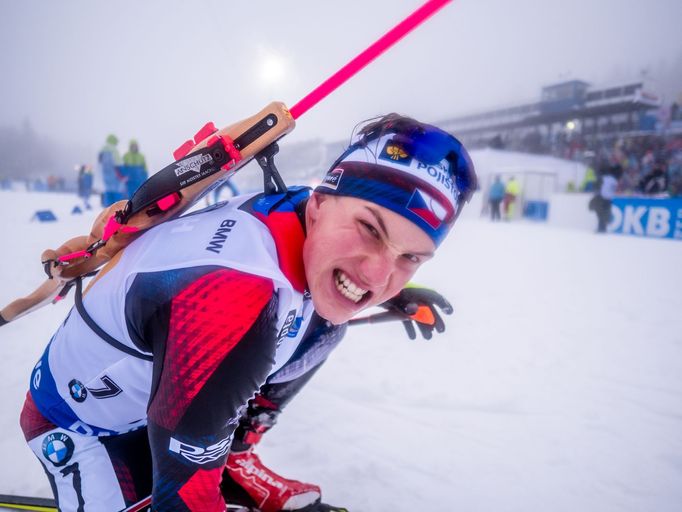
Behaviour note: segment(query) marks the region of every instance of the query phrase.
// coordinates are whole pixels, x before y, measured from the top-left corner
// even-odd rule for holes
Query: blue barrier
[[[54,213],[50,210],[37,210],[34,214],[31,220],[37,219],[40,222],[46,222],[57,221],[57,218]]]
[[[548,211],[549,205],[547,201],[526,201],[524,205],[523,216],[532,220],[542,221],[546,221],[548,216]]]
[[[613,199],[611,211],[612,216],[611,221],[607,228],[609,232],[630,235],[657,238],[666,238],[682,240],[682,199],[660,199],[629,197],[622,197]]]

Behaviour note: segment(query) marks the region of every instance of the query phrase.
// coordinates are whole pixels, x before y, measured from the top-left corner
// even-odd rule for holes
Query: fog
[[[152,172],[171,162],[171,152],[209,119],[223,126],[255,113],[271,100],[281,100],[290,106],[421,4],[421,0],[323,2],[308,0],[246,2],[206,0],[196,2],[123,0],[119,2],[3,0],[0,22],[0,68],[4,73],[0,86],[0,138],[10,130],[28,140],[43,140],[42,146],[59,145],[59,150],[48,150],[63,167],[65,161],[93,163],[108,132],[119,136],[122,153],[131,137],[139,140]],[[682,1],[653,0],[645,4],[629,0],[542,0],[457,0],[449,5],[299,120],[297,130],[287,138],[293,142],[319,137],[330,141],[346,137],[357,121],[393,110],[429,121],[538,99],[541,86],[577,77],[597,85],[644,78],[670,102],[682,91],[682,39],[679,34]]]

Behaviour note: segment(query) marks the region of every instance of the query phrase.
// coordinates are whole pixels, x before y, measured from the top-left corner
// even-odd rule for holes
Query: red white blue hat
[[[361,130],[359,139],[351,145],[331,167],[321,183],[315,190],[320,193],[357,197],[373,202],[404,216],[426,232],[437,246],[442,242],[463,207],[475,190],[477,181],[472,162],[464,147],[455,137],[433,126],[420,123],[411,119],[391,114]]]

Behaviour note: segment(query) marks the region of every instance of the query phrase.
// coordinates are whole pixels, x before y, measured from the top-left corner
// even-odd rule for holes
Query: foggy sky
[[[137,138],[153,171],[171,162],[171,152],[210,119],[221,127],[253,114],[275,99],[290,106],[421,4],[422,0],[315,0],[204,1],[130,0],[111,2],[88,0],[0,0],[0,70],[0,126],[20,125],[28,119],[35,130],[65,144],[83,147],[83,161],[93,161],[108,132],[117,133],[123,153],[130,138]],[[678,0],[456,0],[299,120],[291,141],[320,137],[330,140],[345,138],[357,121],[394,110],[427,121],[538,99],[540,86],[571,78],[580,78],[596,85],[622,80],[638,80],[644,70],[651,83],[672,98],[682,91],[682,2]],[[260,77],[262,63],[273,53],[286,61],[286,74],[281,83],[264,83]]]

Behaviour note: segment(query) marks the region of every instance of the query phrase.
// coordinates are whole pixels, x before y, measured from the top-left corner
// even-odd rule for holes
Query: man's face
[[[315,309],[319,315],[335,324],[344,323],[361,310],[385,301],[398,293],[409,280],[421,264],[433,256],[435,245],[429,236],[410,221],[388,209],[358,198],[334,196],[314,193],[308,202],[306,209],[307,236],[303,248],[303,256],[307,281]]]

